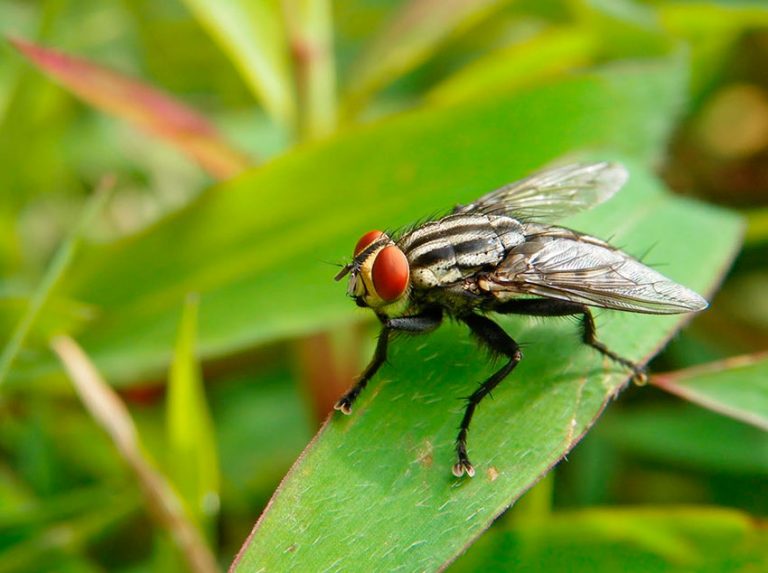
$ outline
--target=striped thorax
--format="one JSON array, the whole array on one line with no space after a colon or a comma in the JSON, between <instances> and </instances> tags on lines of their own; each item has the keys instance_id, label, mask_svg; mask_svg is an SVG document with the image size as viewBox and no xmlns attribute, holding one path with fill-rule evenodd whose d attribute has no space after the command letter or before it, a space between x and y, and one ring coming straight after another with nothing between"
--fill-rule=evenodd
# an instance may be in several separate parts
<instances>
[{"instance_id":1,"label":"striped thorax","mask_svg":"<svg viewBox=\"0 0 768 573\"><path fill-rule=\"evenodd\" d=\"M407 257L410 267L411 278L414 288L424 288L443 287L457 283L481 269L496 266L502 261L511 248L524 242L523 228L520 222L512 218L503 216L473 215L457 214L427 223L405 235L396 244Z\"/></svg>"}]
</instances>

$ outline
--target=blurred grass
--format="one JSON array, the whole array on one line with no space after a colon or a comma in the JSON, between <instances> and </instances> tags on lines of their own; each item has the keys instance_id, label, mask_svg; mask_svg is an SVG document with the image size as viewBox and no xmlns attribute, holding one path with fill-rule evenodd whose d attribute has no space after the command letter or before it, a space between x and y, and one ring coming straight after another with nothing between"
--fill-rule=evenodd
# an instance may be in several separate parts
<instances>
[{"instance_id":1,"label":"blurred grass","mask_svg":"<svg viewBox=\"0 0 768 573\"><path fill-rule=\"evenodd\" d=\"M450 570L458 572L510 570L539 571L543 572L563 570L578 572L686 572L690 571L711 572L760 570L768 565L763 547L767 540L764 526L740 512L715 508L666 507L650 508L612 508L565 512L552 518L524 526L492 531L468 551Z\"/></svg>"},{"instance_id":2,"label":"blurred grass","mask_svg":"<svg viewBox=\"0 0 768 573\"><path fill-rule=\"evenodd\" d=\"M116 174L114 196L85 229L83 248L29 325L0 393L0 568L11 571L133 571L179 566L131 475L77 401L47 346L52 334L76 336L118 389L153 459L170 468L166 406L174 410L176 432L188 439L206 426L195 457L220 460L221 511L215 521L219 565L228 565L277 483L310 438L323 386L369 357L357 355L362 328L350 329L347 356L327 355L328 368L303 346L365 318L330 279L360 233L371 227L406 224L489 190L557 157L630 160L634 182L606 208L568 224L610 238L617 213L640 201L648 169L660 172L675 191L738 208L750 223L746 243L717 298L655 363L673 379L720 401L755 409L764 401L761 373L728 369L703 379L686 367L764 350L768 344L768 316L763 299L768 259L761 225L768 200L768 78L768 10L761 3L729 2L530 0L446 4L425 0L283 0L222 6L203 0L105 3L76 0L7 1L0 4L0 31L78 57L171 97L217 126L221 147L266 162L230 182L207 190L212 176L188 159L179 145L135 129L140 123L104 117L28 66L8 43L0 42L0 341L5 346L45 285L46 273L103 174ZM538 488L538 507L551 507L552 521L537 521L533 512L500 522L458 568L484 567L498 558L522 566L532 561L576 570L649 565L664 571L707 566L698 557L711 549L711 569L763 567L765 432L691 406L683 408L657 389L629 390L548 479L552 489ZM681 236L680 222L699 208L685 205L671 211L637 243L621 243L653 265L693 257L700 242ZM434 471L454 429L450 414L436 431L410 427L418 417L398 412L395 422L436 437ZM167 372L174 361L184 364L197 399L166 395ZM183 350L174 350L188 292L201 293L196 342L187 312ZM579 360L570 323L542 321L529 332L560 337ZM713 269L674 263L659 270L694 286ZM447 329L417 343L416 351L453 348L463 332ZM393 374L422 371L422 363L401 348ZM563 511L603 503L647 505L652 515L637 509ZM476 375L459 367L446 387L465 388ZM607 337L626 320L603 312L598 319ZM398 441L381 433L370 446L380 457ZM640 342L634 329L614 341L630 351ZM731 224L712 223L706 230L714 242ZM401 390L418 405L425 388L416 385ZM492 442L477 439L478 455L490 460ZM646 543L655 530L666 532L667 546ZM202 379L213 424L203 423ZM339 516L324 513L316 518L332 529ZM370 533L359 542L375 548L381 539ZM628 217L635 222L654 207L650 203ZM372 402L371 411L388 408L384 376L384 403ZM623 539L605 538L605 531L622 531ZM664 504L699 504L679 511ZM504 392L534 391L510 384ZM512 447L499 463L521 453ZM510 320L511 333L527 321ZM396 565L411 564L407 551Z\"/></svg>"}]
</instances>

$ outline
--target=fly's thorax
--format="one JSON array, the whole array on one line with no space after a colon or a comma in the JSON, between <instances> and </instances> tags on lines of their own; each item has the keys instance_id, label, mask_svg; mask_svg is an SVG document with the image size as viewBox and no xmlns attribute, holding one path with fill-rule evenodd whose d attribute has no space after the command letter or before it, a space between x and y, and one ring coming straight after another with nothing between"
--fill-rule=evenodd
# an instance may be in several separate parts
<instances>
[{"instance_id":1,"label":"fly's thorax","mask_svg":"<svg viewBox=\"0 0 768 573\"><path fill-rule=\"evenodd\" d=\"M410 270L408 261L404 254L388 235L379 231L371 231L363 236L357 243L354 260L348 267L351 271L348 287L348 294L356 299L358 305L372 308L379 314L393 316L403 311L407 305L410 282Z\"/></svg>"},{"instance_id":2,"label":"fly's thorax","mask_svg":"<svg viewBox=\"0 0 768 573\"><path fill-rule=\"evenodd\" d=\"M524 241L521 222L506 216L455 214L423 225L402 237L397 243L409 261L412 285L416 288L431 288L452 285L483 268L488 268L499 264L510 249Z\"/></svg>"}]
</instances>

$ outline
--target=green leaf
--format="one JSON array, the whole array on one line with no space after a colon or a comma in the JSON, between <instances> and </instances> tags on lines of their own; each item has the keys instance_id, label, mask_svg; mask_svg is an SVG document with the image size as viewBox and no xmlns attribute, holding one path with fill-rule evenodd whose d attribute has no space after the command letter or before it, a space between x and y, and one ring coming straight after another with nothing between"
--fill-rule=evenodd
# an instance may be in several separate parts
<instances>
[{"instance_id":1,"label":"green leaf","mask_svg":"<svg viewBox=\"0 0 768 573\"><path fill-rule=\"evenodd\" d=\"M225 142L212 125L196 111L156 89L96 64L22 40L12 40L13 45L40 69L89 104L128 121L141 128L168 141L195 160L210 173L219 178L228 178L244 170L251 163L248 158Z\"/></svg>"},{"instance_id":2,"label":"green leaf","mask_svg":"<svg viewBox=\"0 0 768 573\"><path fill-rule=\"evenodd\" d=\"M283 0L286 26L293 50L297 81L296 85L299 103L299 129L308 138L315 138L329 135L335 127L336 119L336 75L333 48L332 20L330 0Z\"/></svg>"},{"instance_id":3,"label":"green leaf","mask_svg":"<svg viewBox=\"0 0 768 573\"><path fill-rule=\"evenodd\" d=\"M27 307L0 354L0 386L1 388L26 340L45 306L50 300L56 285L60 281L73 260L76 251L80 246L83 232L103 206L108 197L114 182L113 178L106 178L93 194L86 205L75 226L60 246L53 257L42 279L29 300Z\"/></svg>"},{"instance_id":4,"label":"green leaf","mask_svg":"<svg viewBox=\"0 0 768 573\"><path fill-rule=\"evenodd\" d=\"M237 571L348 568L391 570L406 563L410 570L436 570L454 558L499 515L571 449L626 382L629 374L580 343L578 325L570 321L546 321L517 317L498 321L523 346L525 358L511 376L480 406L473 423L468 447L478 473L474 479L453 479L450 468L454 461L453 442L464 405L461 399L494 370L459 325L445 325L435 333L418 339L400 338L393 342L389 360L349 417L334 415L303 454L281 485L239 556ZM612 201L569 221L574 227L613 237L612 241L634 254L655 243L649 262L665 262L665 274L705 293L711 290L735 252L741 232L738 219L724 211L664 194L654 180L634 166L630 185ZM598 338L621 355L643 362L655 353L684 321L686 316L652 316L606 311L598 315Z\"/></svg>"},{"instance_id":5,"label":"green leaf","mask_svg":"<svg viewBox=\"0 0 768 573\"><path fill-rule=\"evenodd\" d=\"M729 509L702 507L648 507L586 510L561 512L550 519L520 525L510 529L496 529L485 536L448 570L452 573L483 571L519 570L533 573L559 571L601 573L623 572L627 573L668 572L711 572L760 570L768 567L768 554L765 549L768 538L765 527L747 514Z\"/></svg>"},{"instance_id":6,"label":"green leaf","mask_svg":"<svg viewBox=\"0 0 768 573\"><path fill-rule=\"evenodd\" d=\"M726 359L722 361L699 366L676 372L661 374L653 377L652 382L656 386L706 408L766 430L768 430L768 353Z\"/></svg>"},{"instance_id":7,"label":"green leaf","mask_svg":"<svg viewBox=\"0 0 768 573\"><path fill-rule=\"evenodd\" d=\"M57 521L40 520L30 525L22 524L13 529L3 531L3 541L0 545L0 573L16 573L29 571L66 570L58 561L67 555L84 559L84 547L103 537L104 533L136 511L137 499L133 491L121 488L116 491L113 484L110 493L90 491L99 495L91 497L91 503L81 508L75 515L55 516ZM61 500L53 499L54 503L61 505ZM14 539L22 533L21 539Z\"/></svg>"},{"instance_id":8,"label":"green leaf","mask_svg":"<svg viewBox=\"0 0 768 573\"><path fill-rule=\"evenodd\" d=\"M727 475L768 475L768 439L765 433L751 426L737 422L696 406L681 403L674 406L657 406L623 411L608 417L598 430L602 438L625 451L645 459L649 459L676 467L691 468Z\"/></svg>"},{"instance_id":9,"label":"green leaf","mask_svg":"<svg viewBox=\"0 0 768 573\"><path fill-rule=\"evenodd\" d=\"M351 71L347 94L347 106L352 112L361 106L369 95L426 60L453 34L466 29L508 4L510 0L429 0L410 0L404 2L388 23L378 33Z\"/></svg>"},{"instance_id":10,"label":"green leaf","mask_svg":"<svg viewBox=\"0 0 768 573\"><path fill-rule=\"evenodd\" d=\"M174 336L179 305L189 291L201 293L201 307L198 350L204 359L274 340L346 323L362 315L344 295L344 286L334 282L335 267L327 261L346 261L357 237L369 229L384 225L395 228L473 198L565 155L584 158L586 149L611 149L597 157L626 153L644 162L654 160L677 113L686 78L678 61L666 61L613 67L525 91L405 114L294 151L202 195L194 204L138 236L107 246L94 245L79 261L66 288L68 296L95 306L100 315L78 338L111 381L120 383L159 373L169 362L169 342ZM38 356L28 356L35 366L27 371L26 379L42 382L51 371Z\"/></svg>"},{"instance_id":11,"label":"green leaf","mask_svg":"<svg viewBox=\"0 0 768 573\"><path fill-rule=\"evenodd\" d=\"M167 411L168 443L168 470L170 478L189 509L192 518L202 530L212 537L219 508L219 463L212 419L208 407L195 348L197 329L197 298L190 294L185 303L174 354L169 380Z\"/></svg>"},{"instance_id":12,"label":"green leaf","mask_svg":"<svg viewBox=\"0 0 768 573\"><path fill-rule=\"evenodd\" d=\"M598 53L604 58L616 58L660 56L668 52L675 45L662 30L656 11L652 8L634 0L577 0L571 3L580 25L589 30L599 41Z\"/></svg>"},{"instance_id":13,"label":"green leaf","mask_svg":"<svg viewBox=\"0 0 768 573\"><path fill-rule=\"evenodd\" d=\"M467 100L484 94L501 92L538 83L589 63L594 55L596 42L593 34L581 28L573 27L565 27L547 30L523 41L490 53L463 68L436 86L429 94L437 102L447 103Z\"/></svg>"},{"instance_id":14,"label":"green leaf","mask_svg":"<svg viewBox=\"0 0 768 573\"><path fill-rule=\"evenodd\" d=\"M739 2L706 0L686 2L663 2L658 9L661 25L676 38L684 39L691 48L691 92L698 95L711 84L713 76L721 73L721 69L729 56L734 42L745 30L768 26L768 8L763 2Z\"/></svg>"},{"instance_id":15,"label":"green leaf","mask_svg":"<svg viewBox=\"0 0 768 573\"><path fill-rule=\"evenodd\" d=\"M296 119L296 104L289 53L278 0L229 0L224 2L216 0L182 0L235 64L254 93L259 98L266 109L274 118L286 125L293 126Z\"/></svg>"}]
</instances>

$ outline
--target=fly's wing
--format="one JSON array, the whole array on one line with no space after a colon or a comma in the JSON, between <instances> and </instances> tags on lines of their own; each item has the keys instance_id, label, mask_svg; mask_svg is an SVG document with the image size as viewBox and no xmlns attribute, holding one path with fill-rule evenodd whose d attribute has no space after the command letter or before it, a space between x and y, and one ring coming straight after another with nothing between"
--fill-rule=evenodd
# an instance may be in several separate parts
<instances>
[{"instance_id":1,"label":"fly's wing","mask_svg":"<svg viewBox=\"0 0 768 573\"><path fill-rule=\"evenodd\" d=\"M707 302L696 293L676 283L624 253L597 239L576 233L567 229L547 228L537 235L530 236L524 243L512 249L502 263L487 278L487 288L501 300L519 293L541 296L612 309L652 314L673 314L697 311L706 308Z\"/></svg>"},{"instance_id":2,"label":"fly's wing","mask_svg":"<svg viewBox=\"0 0 768 573\"><path fill-rule=\"evenodd\" d=\"M574 164L540 171L524 179L507 185L483 196L472 204L455 207L452 213L470 213L490 215L506 215L517 219L544 222L550 222L590 208L609 199L623 186L628 177L626 169L620 164L607 162L586 164Z\"/></svg>"}]
</instances>

